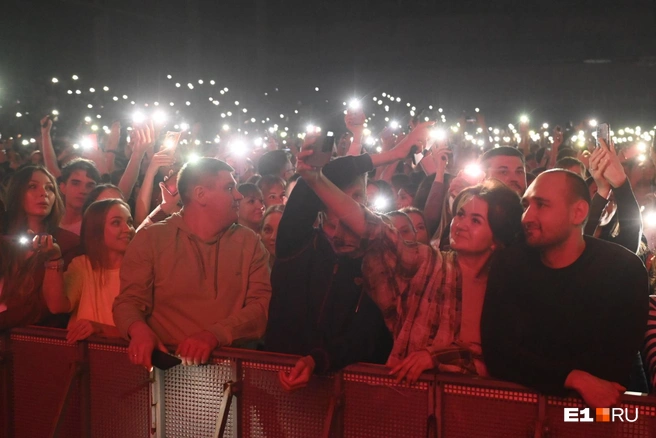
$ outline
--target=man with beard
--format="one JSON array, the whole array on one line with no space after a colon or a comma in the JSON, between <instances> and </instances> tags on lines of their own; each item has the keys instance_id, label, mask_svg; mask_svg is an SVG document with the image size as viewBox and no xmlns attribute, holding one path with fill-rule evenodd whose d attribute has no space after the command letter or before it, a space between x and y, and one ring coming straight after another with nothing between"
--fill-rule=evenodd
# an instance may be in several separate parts
<instances>
[{"instance_id":1,"label":"man with beard","mask_svg":"<svg viewBox=\"0 0 656 438\"><path fill-rule=\"evenodd\" d=\"M303 179L299 180L288 201L279 226L276 244L276 259L271 275L272 295L265 341L265 350L303 356L289 374L281 372L278 379L286 390L298 389L306 385L312 374L337 370L355 362L385 363L392 346L392 339L379 309L363 290L362 265L363 250L360 238L341 222L333 211L323 210L321 201ZM418 127L393 149L381 154L342 157L328 163L323 169L324 175L358 203L366 204L366 173L376 167L391 164L403 159L410 153L411 147L427 136L428 124ZM320 140L306 138L305 148ZM321 211L319 228L314 227L317 215Z\"/></svg>"},{"instance_id":2,"label":"man with beard","mask_svg":"<svg viewBox=\"0 0 656 438\"><path fill-rule=\"evenodd\" d=\"M156 348L166 352L165 344L174 344L185 365L196 365L207 362L212 351L217 347L258 339L264 334L271 291L269 277L268 254L258 236L250 230L236 223L239 202L243 197L237 190L230 165L213 158L203 158L194 163L187 163L180 172L176 183L184 209L162 222L154 224L137 234L128 247L120 271L121 290L112 307L115 325L130 342L128 353L131 362L150 368L152 351Z\"/></svg>"},{"instance_id":3,"label":"man with beard","mask_svg":"<svg viewBox=\"0 0 656 438\"><path fill-rule=\"evenodd\" d=\"M623 247L583 235L590 205L589 192L583 179L570 171L556 169L540 174L527 190L522 201L525 209L522 219L527 243L505 249L491 265L481 323L481 333L483 353L488 370L492 376L526 385L548 394L565 395L569 389L576 390L590 407L607 407L616 404L628 383L633 361L640 346L645 332L648 307L647 273L639 258Z\"/></svg>"}]
</instances>

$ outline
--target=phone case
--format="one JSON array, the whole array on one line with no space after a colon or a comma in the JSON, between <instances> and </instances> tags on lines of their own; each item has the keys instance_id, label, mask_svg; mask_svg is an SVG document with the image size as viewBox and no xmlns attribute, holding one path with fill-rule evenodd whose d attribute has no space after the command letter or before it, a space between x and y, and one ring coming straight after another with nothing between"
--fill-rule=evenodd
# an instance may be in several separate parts
<instances>
[{"instance_id":1,"label":"phone case","mask_svg":"<svg viewBox=\"0 0 656 438\"><path fill-rule=\"evenodd\" d=\"M157 349L155 349L152 354L151 361L152 365L157 368L163 370L167 370L178 365L182 363L182 360L174 356Z\"/></svg>"}]
</instances>

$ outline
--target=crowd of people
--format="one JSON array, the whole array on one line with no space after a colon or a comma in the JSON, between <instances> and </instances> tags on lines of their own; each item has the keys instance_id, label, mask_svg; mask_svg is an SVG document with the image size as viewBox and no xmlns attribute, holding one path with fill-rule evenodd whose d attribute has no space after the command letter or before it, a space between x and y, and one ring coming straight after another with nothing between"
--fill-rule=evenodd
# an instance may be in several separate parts
<instances>
[{"instance_id":1,"label":"crowd of people","mask_svg":"<svg viewBox=\"0 0 656 438\"><path fill-rule=\"evenodd\" d=\"M460 130L441 130L436 119L412 117L406 127L386 127L374 152L365 147L367 120L361 108L346 110L344 135L331 135L314 126L284 144L271 135L264 146L245 152L238 136L214 142L201 141L198 128L173 133L149 119L127 128L115 122L104 136L90 135L83 147L52 137L53 116L43 118L33 154L21 156L11 143L3 143L0 272L0 331L32 324L66 329L69 343L95 336L127 338L130 362L151 369L153 351L173 348L185 366L207 363L213 350L222 345L301 355L292 371L279 373L280 384L289 392L304 387L314 374L334 371L356 362L386 364L398 381L414 382L427 370L486 376L519 383L549 394L563 395L575 390L593 408L613 406L625 390L649 392L656 386L656 303L652 260L655 240L646 226L652 210L656 150L637 141L619 145L589 126L566 130L557 127L537 137L525 119L504 146L485 140L471 142L465 128L485 133L484 119L464 120Z\"/></svg>"}]
</instances>

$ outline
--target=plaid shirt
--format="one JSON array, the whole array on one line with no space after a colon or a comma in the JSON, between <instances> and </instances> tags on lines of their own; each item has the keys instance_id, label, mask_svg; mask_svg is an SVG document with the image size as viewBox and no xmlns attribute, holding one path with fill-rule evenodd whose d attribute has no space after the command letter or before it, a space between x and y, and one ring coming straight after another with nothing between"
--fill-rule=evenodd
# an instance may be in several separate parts
<instances>
[{"instance_id":1,"label":"plaid shirt","mask_svg":"<svg viewBox=\"0 0 656 438\"><path fill-rule=\"evenodd\" d=\"M427 245L402 240L397 231L368 210L364 209L367 226L364 244L366 249L362 269L367 292L381 309L387 326L394 336L394 346L387 362L387 366L394 366L411 353L422 350L428 350L432 357L435 368L445 372L455 372L467 374L483 374L481 345L468 343L459 340L462 310L462 293L461 280L455 252L439 252Z\"/></svg>"}]
</instances>

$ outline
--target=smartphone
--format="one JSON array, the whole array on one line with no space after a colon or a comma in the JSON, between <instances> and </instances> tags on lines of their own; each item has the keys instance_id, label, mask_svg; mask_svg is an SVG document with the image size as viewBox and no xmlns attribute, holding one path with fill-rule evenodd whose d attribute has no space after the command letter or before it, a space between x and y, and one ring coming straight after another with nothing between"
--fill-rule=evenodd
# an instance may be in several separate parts
<instances>
[{"instance_id":1,"label":"smartphone","mask_svg":"<svg viewBox=\"0 0 656 438\"><path fill-rule=\"evenodd\" d=\"M164 187L168 192L171 196L175 196L178 194L177 185L177 178L178 172L173 171L168 176L164 178Z\"/></svg>"},{"instance_id":2,"label":"smartphone","mask_svg":"<svg viewBox=\"0 0 656 438\"><path fill-rule=\"evenodd\" d=\"M599 139L603 139L610 148L610 128L608 124L607 123L603 123L598 125L596 131L596 147L600 147Z\"/></svg>"},{"instance_id":3,"label":"smartphone","mask_svg":"<svg viewBox=\"0 0 656 438\"><path fill-rule=\"evenodd\" d=\"M333 151L335 139L333 131L328 131L323 139L324 140L317 139L314 144L313 144L308 147L315 152L304 162L314 167L323 167L329 162Z\"/></svg>"},{"instance_id":4,"label":"smartphone","mask_svg":"<svg viewBox=\"0 0 656 438\"><path fill-rule=\"evenodd\" d=\"M182 363L181 359L157 349L154 349L151 358L151 362L153 366L161 370L167 370L176 366Z\"/></svg>"},{"instance_id":5,"label":"smartphone","mask_svg":"<svg viewBox=\"0 0 656 438\"><path fill-rule=\"evenodd\" d=\"M181 131L167 131L162 147L170 151L171 154L174 154L175 152L181 136Z\"/></svg>"},{"instance_id":6,"label":"smartphone","mask_svg":"<svg viewBox=\"0 0 656 438\"><path fill-rule=\"evenodd\" d=\"M422 157L424 158L419 161L419 165L426 175L436 174L437 170L437 164L434 157L432 153L427 154Z\"/></svg>"}]
</instances>

